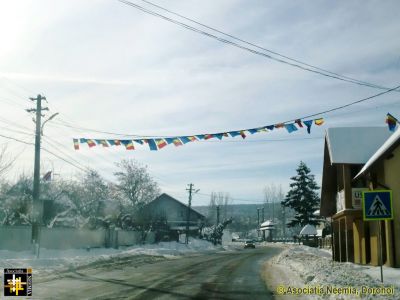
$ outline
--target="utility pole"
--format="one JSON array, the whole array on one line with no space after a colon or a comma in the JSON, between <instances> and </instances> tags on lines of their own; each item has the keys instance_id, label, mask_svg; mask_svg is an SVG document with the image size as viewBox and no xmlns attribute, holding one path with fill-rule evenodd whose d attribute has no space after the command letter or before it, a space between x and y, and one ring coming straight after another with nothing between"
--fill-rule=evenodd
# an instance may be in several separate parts
<instances>
[{"instance_id":1,"label":"utility pole","mask_svg":"<svg viewBox=\"0 0 400 300\"><path fill-rule=\"evenodd\" d=\"M216 208L217 208L217 226L220 222L220 207L218 204Z\"/></svg>"},{"instance_id":2,"label":"utility pole","mask_svg":"<svg viewBox=\"0 0 400 300\"><path fill-rule=\"evenodd\" d=\"M32 234L31 242L34 248L34 252L38 258L39 255L40 229L42 218L42 214L43 206L40 200L40 166L41 130L42 128L41 123L42 111L47 110L48 112L48 107L42 108L42 101L47 99L39 94L36 98L31 98L29 99L36 102L36 109L27 109L28 112L36 112L36 117L34 120L36 124L35 137L35 151L34 170L33 193L33 211Z\"/></svg>"},{"instance_id":3,"label":"utility pole","mask_svg":"<svg viewBox=\"0 0 400 300\"><path fill-rule=\"evenodd\" d=\"M189 188L185 190L189 191L189 196L188 205L187 214L186 231L185 243L188 244L189 238L189 229L190 215L191 205L192 197L192 193L195 192L195 193L199 191L200 190L193 191L194 186L195 185L191 183L187 186L189 186Z\"/></svg>"},{"instance_id":4,"label":"utility pole","mask_svg":"<svg viewBox=\"0 0 400 300\"><path fill-rule=\"evenodd\" d=\"M264 216L264 205L262 208L262 219L261 223L263 223L265 219Z\"/></svg>"},{"instance_id":5,"label":"utility pole","mask_svg":"<svg viewBox=\"0 0 400 300\"><path fill-rule=\"evenodd\" d=\"M257 208L258 221L257 222L257 235L259 238L260 232L259 226L260 224L260 208Z\"/></svg>"}]
</instances>

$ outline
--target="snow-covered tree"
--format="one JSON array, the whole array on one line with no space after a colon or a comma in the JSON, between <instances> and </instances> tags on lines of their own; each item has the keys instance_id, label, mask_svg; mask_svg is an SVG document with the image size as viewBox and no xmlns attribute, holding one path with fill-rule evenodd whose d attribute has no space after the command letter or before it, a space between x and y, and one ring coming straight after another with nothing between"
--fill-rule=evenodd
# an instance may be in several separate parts
<instances>
[{"instance_id":1,"label":"snow-covered tree","mask_svg":"<svg viewBox=\"0 0 400 300\"><path fill-rule=\"evenodd\" d=\"M301 161L297 169L297 175L292 177L291 176L292 183L290 183L290 189L282 203L283 206L288 207L294 210L295 214L292 220L288 223L288 227L294 227L298 225L302 226L302 227L308 224L314 225L318 225L320 221L318 217L314 215L315 210L319 209L320 200L318 195L316 192L319 188L310 170L305 163Z\"/></svg>"},{"instance_id":2,"label":"snow-covered tree","mask_svg":"<svg viewBox=\"0 0 400 300\"><path fill-rule=\"evenodd\" d=\"M153 200L161 193L157 183L152 178L148 172L147 168L134 160L123 160L116 164L120 171L114 173L118 182L115 186L117 192L119 192L120 196L129 203L130 207L133 211L137 211L145 204Z\"/></svg>"}]
</instances>

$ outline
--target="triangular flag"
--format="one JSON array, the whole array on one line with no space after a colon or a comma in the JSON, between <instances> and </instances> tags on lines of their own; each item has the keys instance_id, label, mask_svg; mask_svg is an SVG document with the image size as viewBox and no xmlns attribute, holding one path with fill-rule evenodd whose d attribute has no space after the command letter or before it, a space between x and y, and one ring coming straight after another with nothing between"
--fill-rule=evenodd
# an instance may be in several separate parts
<instances>
[{"instance_id":1,"label":"triangular flag","mask_svg":"<svg viewBox=\"0 0 400 300\"><path fill-rule=\"evenodd\" d=\"M389 130L393 132L394 132L397 126L398 121L394 116L389 113L387 113L386 122L388 125Z\"/></svg>"},{"instance_id":2,"label":"triangular flag","mask_svg":"<svg viewBox=\"0 0 400 300\"><path fill-rule=\"evenodd\" d=\"M306 120L308 121L304 121L302 122L306 125L307 129L307 131L310 135L311 131L311 127L313 123L313 120Z\"/></svg>"}]
</instances>

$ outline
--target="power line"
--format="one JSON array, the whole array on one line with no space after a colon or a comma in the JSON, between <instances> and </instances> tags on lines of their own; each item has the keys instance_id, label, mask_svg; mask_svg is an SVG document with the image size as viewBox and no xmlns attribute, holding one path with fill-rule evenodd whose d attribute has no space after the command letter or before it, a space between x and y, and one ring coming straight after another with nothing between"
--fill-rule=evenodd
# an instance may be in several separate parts
<instances>
[{"instance_id":1,"label":"power line","mask_svg":"<svg viewBox=\"0 0 400 300\"><path fill-rule=\"evenodd\" d=\"M351 83L363 86L388 90L389 88L384 87L380 86L370 83L361 81L328 71L297 61L298 62L307 66L311 66L313 69L306 67L280 59L262 52L252 49L229 40L225 39L191 26L185 23L176 20L129 1L123 0L116 0L125 4L135 8L141 11L154 16L160 18L184 28L217 40L224 43L241 49L260 56L294 67L310 72L318 74L327 77ZM226 35L232 37L233 36L224 33L211 27L185 17L180 16L195 23L206 27L215 31ZM235 37L235 39L263 50L272 53L272 51L263 48L252 44L241 39ZM288 57L284 57L295 62L295 60ZM169 11L170 13L177 14ZM279 54L283 58L284 56ZM277 53L273 53L277 55Z\"/></svg>"},{"instance_id":2,"label":"power line","mask_svg":"<svg viewBox=\"0 0 400 300\"><path fill-rule=\"evenodd\" d=\"M324 72L343 78L371 87L382 89L390 89L385 87L363 81L337 73L319 67L314 65L309 64L294 58L284 55L272 50L268 49L247 41L241 38L237 37L205 24L190 18L184 16L180 14L165 8L161 6L146 0L140 0L152 6L153 6L184 19L224 35L233 39L262 50L289 60L306 66Z\"/></svg>"},{"instance_id":3,"label":"power line","mask_svg":"<svg viewBox=\"0 0 400 300\"><path fill-rule=\"evenodd\" d=\"M304 116L299 119L304 119L313 117L332 112L333 111L339 110L353 105L378 97L388 93L396 90L400 88L400 85L398 85L398 86L371 96L355 101L352 102L344 105L332 108L331 109L320 112L305 116ZM296 121L296 119L292 119L294 120L289 120L282 123L292 122Z\"/></svg>"},{"instance_id":4,"label":"power line","mask_svg":"<svg viewBox=\"0 0 400 300\"><path fill-rule=\"evenodd\" d=\"M42 150L52 155L69 164L81 170L82 171L86 171L86 170L75 164L65 159L51 151L43 147L41 147ZM21 143L28 145L35 146L35 144L31 142L27 142L19 139L1 134L0 133L0 137L1 137Z\"/></svg>"},{"instance_id":5,"label":"power line","mask_svg":"<svg viewBox=\"0 0 400 300\"><path fill-rule=\"evenodd\" d=\"M246 199L234 198L229 196L229 200L240 202L244 202L261 203L265 203L265 201L263 200L254 200ZM201 193L197 193L198 195L211 197L213 195L209 194Z\"/></svg>"},{"instance_id":6,"label":"power line","mask_svg":"<svg viewBox=\"0 0 400 300\"><path fill-rule=\"evenodd\" d=\"M338 110L352 106L372 99L394 91L399 89L400 85L382 92L373 95L368 97L364 98L339 106L323 111L300 117L283 122L281 123L286 123L293 122L299 119L301 120L325 114ZM61 122L56 122L58 121L52 122L61 126L62 126L80 130L84 130L94 132L119 136L132 137L152 138L156 137L161 138L171 138L176 136L169 136L147 135L148 136L133 134L120 133L104 131L76 126L72 125L65 121L61 120ZM198 135L197 133L193 135Z\"/></svg>"}]
</instances>

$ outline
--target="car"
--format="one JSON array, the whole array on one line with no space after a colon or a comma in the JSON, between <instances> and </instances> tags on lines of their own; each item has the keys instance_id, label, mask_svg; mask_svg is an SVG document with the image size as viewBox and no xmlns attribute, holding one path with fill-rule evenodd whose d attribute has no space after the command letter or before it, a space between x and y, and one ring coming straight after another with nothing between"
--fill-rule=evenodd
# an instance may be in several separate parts
<instances>
[{"instance_id":1,"label":"car","mask_svg":"<svg viewBox=\"0 0 400 300\"><path fill-rule=\"evenodd\" d=\"M254 241L245 241L244 248L255 248L255 244Z\"/></svg>"}]
</instances>

